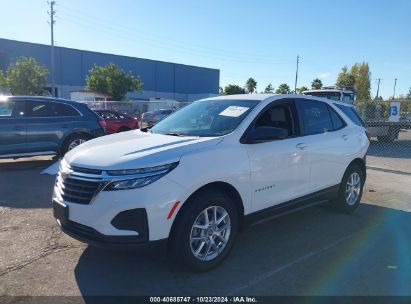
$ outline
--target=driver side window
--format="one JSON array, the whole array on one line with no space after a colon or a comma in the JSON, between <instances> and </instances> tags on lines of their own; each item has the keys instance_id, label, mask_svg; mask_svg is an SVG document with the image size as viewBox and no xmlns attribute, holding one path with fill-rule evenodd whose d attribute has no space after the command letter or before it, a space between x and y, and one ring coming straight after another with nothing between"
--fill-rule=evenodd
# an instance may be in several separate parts
<instances>
[{"instance_id":1,"label":"driver side window","mask_svg":"<svg viewBox=\"0 0 411 304\"><path fill-rule=\"evenodd\" d=\"M297 130L296 123L297 125L296 117L293 104L291 103L284 103L280 104L274 105L263 111L263 112L258 118L255 122L255 128L262 127L272 127L286 129L289 137L297 136Z\"/></svg>"}]
</instances>

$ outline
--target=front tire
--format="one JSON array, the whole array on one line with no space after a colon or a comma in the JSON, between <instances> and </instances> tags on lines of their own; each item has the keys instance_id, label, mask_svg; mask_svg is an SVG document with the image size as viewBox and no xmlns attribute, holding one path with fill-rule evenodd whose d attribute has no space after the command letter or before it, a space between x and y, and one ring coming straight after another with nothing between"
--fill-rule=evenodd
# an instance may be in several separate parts
<instances>
[{"instance_id":1,"label":"front tire","mask_svg":"<svg viewBox=\"0 0 411 304\"><path fill-rule=\"evenodd\" d=\"M220 264L227 256L231 250L235 241L238 232L239 222L237 209L232 199L223 192L215 190L209 190L198 195L189 201L186 202L187 206L179 215L171 237L171 242L170 246L172 257L182 266L193 271L208 271Z\"/></svg>"},{"instance_id":2,"label":"front tire","mask_svg":"<svg viewBox=\"0 0 411 304\"><path fill-rule=\"evenodd\" d=\"M354 211L358 207L360 203L363 191L364 181L364 175L362 169L357 165L351 165L346 171L343 178L341 183L337 200L335 205L338 210L345 213L350 213Z\"/></svg>"}]
</instances>

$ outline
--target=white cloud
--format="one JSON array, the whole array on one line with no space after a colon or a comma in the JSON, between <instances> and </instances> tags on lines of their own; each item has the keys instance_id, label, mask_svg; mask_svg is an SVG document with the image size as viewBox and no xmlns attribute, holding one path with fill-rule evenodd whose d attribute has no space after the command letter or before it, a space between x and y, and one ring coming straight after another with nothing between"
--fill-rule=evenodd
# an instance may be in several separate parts
<instances>
[{"instance_id":1,"label":"white cloud","mask_svg":"<svg viewBox=\"0 0 411 304\"><path fill-rule=\"evenodd\" d=\"M330 76L332 74L329 72L323 72L319 74L318 77L318 78L323 79L324 79Z\"/></svg>"}]
</instances>

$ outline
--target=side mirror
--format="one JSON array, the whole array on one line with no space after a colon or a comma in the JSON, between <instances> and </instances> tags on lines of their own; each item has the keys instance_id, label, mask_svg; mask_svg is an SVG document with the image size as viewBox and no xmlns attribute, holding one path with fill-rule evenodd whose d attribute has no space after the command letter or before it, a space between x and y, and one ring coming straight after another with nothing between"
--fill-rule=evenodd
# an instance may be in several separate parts
<instances>
[{"instance_id":1,"label":"side mirror","mask_svg":"<svg viewBox=\"0 0 411 304\"><path fill-rule=\"evenodd\" d=\"M279 140L286 139L288 136L288 130L283 128L271 127L263 126L261 127L253 128L242 138L241 142L244 143L248 144L259 143L267 141Z\"/></svg>"}]
</instances>

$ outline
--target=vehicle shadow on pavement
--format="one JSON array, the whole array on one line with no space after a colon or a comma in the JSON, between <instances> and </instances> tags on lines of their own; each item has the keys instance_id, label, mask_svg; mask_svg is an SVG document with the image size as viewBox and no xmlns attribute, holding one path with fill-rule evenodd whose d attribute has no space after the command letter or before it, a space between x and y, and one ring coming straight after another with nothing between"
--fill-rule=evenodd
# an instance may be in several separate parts
<instances>
[{"instance_id":1,"label":"vehicle shadow on pavement","mask_svg":"<svg viewBox=\"0 0 411 304\"><path fill-rule=\"evenodd\" d=\"M103 295L163 295L168 296L211 295L370 295L411 294L411 260L410 256L411 214L394 209L365 204L361 204L358 210L351 215L334 213L321 207L312 208L248 228L239 237L232 253L225 262L212 271L204 273L191 273L180 270L166 256L164 252L154 249L136 252L130 251L108 251L88 247L81 256L75 269L75 277L82 296Z\"/></svg>"},{"instance_id":2,"label":"vehicle shadow on pavement","mask_svg":"<svg viewBox=\"0 0 411 304\"><path fill-rule=\"evenodd\" d=\"M56 161L50 158L49 159L33 160L22 160L10 161L4 160L0 162L0 207L23 208L47 208L51 207L51 199L55 178L53 175L41 174L42 171Z\"/></svg>"}]
</instances>

